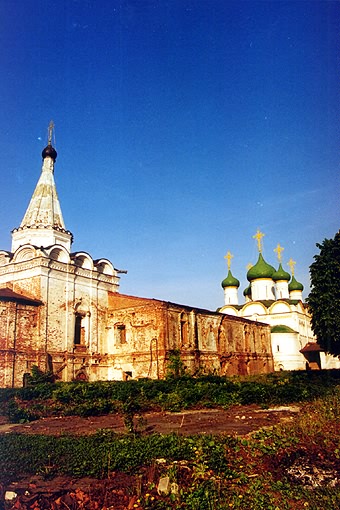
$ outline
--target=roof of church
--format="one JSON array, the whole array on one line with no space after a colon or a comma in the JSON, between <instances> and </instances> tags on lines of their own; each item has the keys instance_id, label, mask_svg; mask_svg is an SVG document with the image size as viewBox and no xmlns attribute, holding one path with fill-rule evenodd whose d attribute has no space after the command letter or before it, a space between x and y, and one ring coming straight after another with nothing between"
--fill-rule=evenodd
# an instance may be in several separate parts
<instances>
[{"instance_id":1,"label":"roof of church","mask_svg":"<svg viewBox=\"0 0 340 510\"><path fill-rule=\"evenodd\" d=\"M271 328L271 333L297 333L297 332L288 326L286 325L276 325Z\"/></svg>"},{"instance_id":2,"label":"roof of church","mask_svg":"<svg viewBox=\"0 0 340 510\"><path fill-rule=\"evenodd\" d=\"M284 270L281 263L280 262L278 269L278 270L273 273L272 278L275 281L279 281L286 280L287 282L289 281L291 277L289 273Z\"/></svg>"},{"instance_id":3,"label":"roof of church","mask_svg":"<svg viewBox=\"0 0 340 510\"><path fill-rule=\"evenodd\" d=\"M195 312L205 314L214 315L230 319L236 322L249 323L255 323L265 327L269 327L268 324L253 320L248 318L229 315L219 311L220 309L214 311L207 309L176 303L159 299L127 295L116 292L109 292L109 308L113 306L115 301L119 303L114 309L123 309L145 304L151 306L158 305L164 307L174 307L186 312Z\"/></svg>"},{"instance_id":4,"label":"roof of church","mask_svg":"<svg viewBox=\"0 0 340 510\"><path fill-rule=\"evenodd\" d=\"M55 244L61 244L69 250L73 239L72 233L66 229L56 189L54 178L54 169L57 153L52 144L52 137L54 125L51 120L48 131L49 133L47 146L42 150L43 163L40 177L34 191L20 226L12 231L12 251L25 244L33 244L38 243L39 246L47 246Z\"/></svg>"},{"instance_id":5,"label":"roof of church","mask_svg":"<svg viewBox=\"0 0 340 510\"><path fill-rule=\"evenodd\" d=\"M275 303L282 302L284 302L290 305L298 305L300 302L305 307L305 303L303 303L298 299L281 298L277 300L261 300L249 301L245 303L238 305L235 304L225 305L217 309L218 311L225 307L226 306L230 306L235 309L237 310L241 310L246 306L248 307L249 305L259 303L263 305L264 307L269 308Z\"/></svg>"},{"instance_id":6,"label":"roof of church","mask_svg":"<svg viewBox=\"0 0 340 510\"><path fill-rule=\"evenodd\" d=\"M289 291L293 291L297 290L299 291L303 291L304 287L303 287L302 283L301 283L296 280L294 275L293 274L292 279L288 286Z\"/></svg>"},{"instance_id":7,"label":"roof of church","mask_svg":"<svg viewBox=\"0 0 340 510\"><path fill-rule=\"evenodd\" d=\"M322 350L319 344L315 342L308 342L300 351L301 353L312 352L318 352L322 351Z\"/></svg>"},{"instance_id":8,"label":"roof of church","mask_svg":"<svg viewBox=\"0 0 340 510\"><path fill-rule=\"evenodd\" d=\"M228 287L239 287L240 285L240 283L238 279L234 277L229 269L227 277L222 281L221 285L223 288Z\"/></svg>"},{"instance_id":9,"label":"roof of church","mask_svg":"<svg viewBox=\"0 0 340 510\"><path fill-rule=\"evenodd\" d=\"M34 192L19 229L30 228L44 228L48 227L67 232L66 230L56 189L54 178L54 167L56 152L52 146L47 146L42 153L44 157L42 171Z\"/></svg>"},{"instance_id":10,"label":"roof of church","mask_svg":"<svg viewBox=\"0 0 340 510\"><path fill-rule=\"evenodd\" d=\"M39 300L33 299L27 296L20 294L17 293L8 288L0 288L0 300L11 301L17 301L33 305L40 305L43 303Z\"/></svg>"},{"instance_id":11,"label":"roof of church","mask_svg":"<svg viewBox=\"0 0 340 510\"><path fill-rule=\"evenodd\" d=\"M251 295L251 285L247 285L249 286L245 288L243 292L243 294L245 297L248 296L250 297Z\"/></svg>"},{"instance_id":12,"label":"roof of church","mask_svg":"<svg viewBox=\"0 0 340 510\"><path fill-rule=\"evenodd\" d=\"M259 253L259 255L257 263L248 270L247 277L248 281L251 281L256 279L265 278L272 278L272 276L275 272L275 268L269 264L265 261L262 255L262 253Z\"/></svg>"},{"instance_id":13,"label":"roof of church","mask_svg":"<svg viewBox=\"0 0 340 510\"><path fill-rule=\"evenodd\" d=\"M55 149L53 148L51 143L49 142L47 146L43 149L42 154L42 158L45 159L46 157L50 157L55 161L57 157L57 153Z\"/></svg>"}]
</instances>

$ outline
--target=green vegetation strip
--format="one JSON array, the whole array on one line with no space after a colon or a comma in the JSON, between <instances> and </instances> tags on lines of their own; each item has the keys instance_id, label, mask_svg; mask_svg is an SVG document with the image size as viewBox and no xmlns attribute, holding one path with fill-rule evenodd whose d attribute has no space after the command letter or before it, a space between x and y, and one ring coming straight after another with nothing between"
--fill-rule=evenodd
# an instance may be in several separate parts
<instances>
[{"instance_id":1,"label":"green vegetation strip","mask_svg":"<svg viewBox=\"0 0 340 510\"><path fill-rule=\"evenodd\" d=\"M175 434L165 435L156 434L144 437L136 437L132 435L117 436L108 430L104 430L92 436L68 436L56 437L36 435L7 434L0 437L0 464L2 468L1 479L8 479L25 475L41 474L50 475L64 474L78 477L89 476L97 478L108 477L111 471L128 471L135 470L140 466L150 464L154 459L164 457L165 451L167 460L193 460L195 456L195 445L199 443L209 457L211 468L217 469L224 454L223 445L236 442L227 436L216 440L209 436L204 436L199 439L190 437L186 438Z\"/></svg>"},{"instance_id":2,"label":"green vegetation strip","mask_svg":"<svg viewBox=\"0 0 340 510\"><path fill-rule=\"evenodd\" d=\"M139 499L141 508L153 510L183 508L190 510L227 510L232 507L247 510L289 510L293 509L332 510L340 507L340 438L339 433L340 411L340 387L335 374L321 374L317 376L280 374L275 380L276 385L292 389L291 382L298 386L304 381L307 394L327 393L322 397L306 402L294 420L271 428L262 429L245 438L222 435L216 436L201 435L185 437L174 434L143 436L134 434L116 435L111 430L103 430L92 436L36 436L11 433L0 436L0 482L4 484L38 474L49 480L58 475L70 475L72 479L77 477L112 478L112 472L124 471L136 477L148 466L157 471L156 485L160 476L168 476L171 482L178 485L180 493L158 497L155 484L142 487ZM232 382L243 388L250 388L253 380ZM150 382L140 382L135 386L127 384L129 399L131 387L144 387ZM181 386L183 381L172 381L172 391ZM78 386L86 391L95 389L95 385ZM264 394L258 389L256 393L262 399ZM294 477L287 469L294 468ZM200 380L200 384L213 382ZM52 386L52 392L60 388ZM16 392L11 398L19 398ZM313 479L314 485L307 483Z\"/></svg>"},{"instance_id":3,"label":"green vegetation strip","mask_svg":"<svg viewBox=\"0 0 340 510\"><path fill-rule=\"evenodd\" d=\"M258 404L264 406L283 405L295 402L300 402L327 395L335 387L340 384L340 371L283 372L245 378L237 377L230 378L213 376L197 377L170 377L164 380L115 381L86 383L82 382L62 383L40 383L23 389L0 389L0 413L7 415L11 422L23 422L33 420L41 417L69 415L90 416L117 412L127 416L139 412L154 410L177 411L198 407L203 408L219 407L226 408L232 405Z\"/></svg>"}]
</instances>

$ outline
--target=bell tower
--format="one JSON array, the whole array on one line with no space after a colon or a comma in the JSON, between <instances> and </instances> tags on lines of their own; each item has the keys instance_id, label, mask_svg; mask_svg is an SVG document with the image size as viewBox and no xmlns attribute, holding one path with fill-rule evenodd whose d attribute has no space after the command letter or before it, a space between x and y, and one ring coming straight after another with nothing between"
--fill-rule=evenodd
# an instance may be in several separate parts
<instances>
[{"instance_id":1,"label":"bell tower","mask_svg":"<svg viewBox=\"0 0 340 510\"><path fill-rule=\"evenodd\" d=\"M38 247L49 247L53 245L60 245L70 251L73 238L72 233L66 230L56 189L54 178L54 169L57 157L57 153L52 144L52 139L54 132L54 123L51 121L48 128L48 143L42 152L42 157L43 161L41 174L27 209L20 226L12 231L12 247L11 251L14 252L21 246L28 244Z\"/></svg>"}]
</instances>

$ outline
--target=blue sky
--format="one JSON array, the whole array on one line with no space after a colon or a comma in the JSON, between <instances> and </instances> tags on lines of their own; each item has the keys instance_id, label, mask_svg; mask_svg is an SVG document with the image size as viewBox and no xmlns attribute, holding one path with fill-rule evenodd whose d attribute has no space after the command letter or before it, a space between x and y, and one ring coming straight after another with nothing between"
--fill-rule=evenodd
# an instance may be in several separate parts
<instances>
[{"instance_id":1,"label":"blue sky","mask_svg":"<svg viewBox=\"0 0 340 510\"><path fill-rule=\"evenodd\" d=\"M232 272L241 282L239 298L242 303L247 264L257 262L257 243L252 237L259 227L264 233L264 259L277 267L274 249L279 242L285 249L282 256L285 270L291 256L296 262L296 278L305 285L305 298L309 287L309 266L318 250L314 244L334 235L339 228L339 1L119 0L3 0L0 4L1 71L0 90L1 115L0 120L0 248L10 250L10 230L19 226L41 171L41 151L46 144L48 122L54 119L57 155L55 178L66 227L74 233L73 251L88 251L94 258L107 257L117 268L129 270L121 279L121 292L213 309L223 305L221 282L228 272L224 256L229 249L233 255Z\"/></svg>"}]
</instances>

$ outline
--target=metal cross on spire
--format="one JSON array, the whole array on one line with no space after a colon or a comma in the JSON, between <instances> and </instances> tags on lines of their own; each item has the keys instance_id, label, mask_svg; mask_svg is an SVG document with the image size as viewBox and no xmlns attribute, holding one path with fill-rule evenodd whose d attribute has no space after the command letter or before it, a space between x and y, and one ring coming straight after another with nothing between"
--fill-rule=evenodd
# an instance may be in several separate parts
<instances>
[{"instance_id":1,"label":"metal cross on spire","mask_svg":"<svg viewBox=\"0 0 340 510\"><path fill-rule=\"evenodd\" d=\"M284 250L283 246L282 248L279 242L277 246L273 251L277 253L277 256L280 263L282 262L282 253Z\"/></svg>"},{"instance_id":2,"label":"metal cross on spire","mask_svg":"<svg viewBox=\"0 0 340 510\"><path fill-rule=\"evenodd\" d=\"M54 127L54 122L51 120L48 127L48 145L52 145L52 139Z\"/></svg>"},{"instance_id":3,"label":"metal cross on spire","mask_svg":"<svg viewBox=\"0 0 340 510\"><path fill-rule=\"evenodd\" d=\"M294 275L295 269L294 265L295 266L296 263L291 257L287 264L290 267L291 271L293 277Z\"/></svg>"},{"instance_id":4,"label":"metal cross on spire","mask_svg":"<svg viewBox=\"0 0 340 510\"><path fill-rule=\"evenodd\" d=\"M258 228L257 231L255 235L252 237L255 238L257 241L258 246L258 250L261 254L263 249L262 239L265 235L266 234L262 233Z\"/></svg>"},{"instance_id":5,"label":"metal cross on spire","mask_svg":"<svg viewBox=\"0 0 340 510\"><path fill-rule=\"evenodd\" d=\"M227 261L228 270L230 270L231 263L231 259L234 257L229 250L226 255L224 257Z\"/></svg>"}]
</instances>

